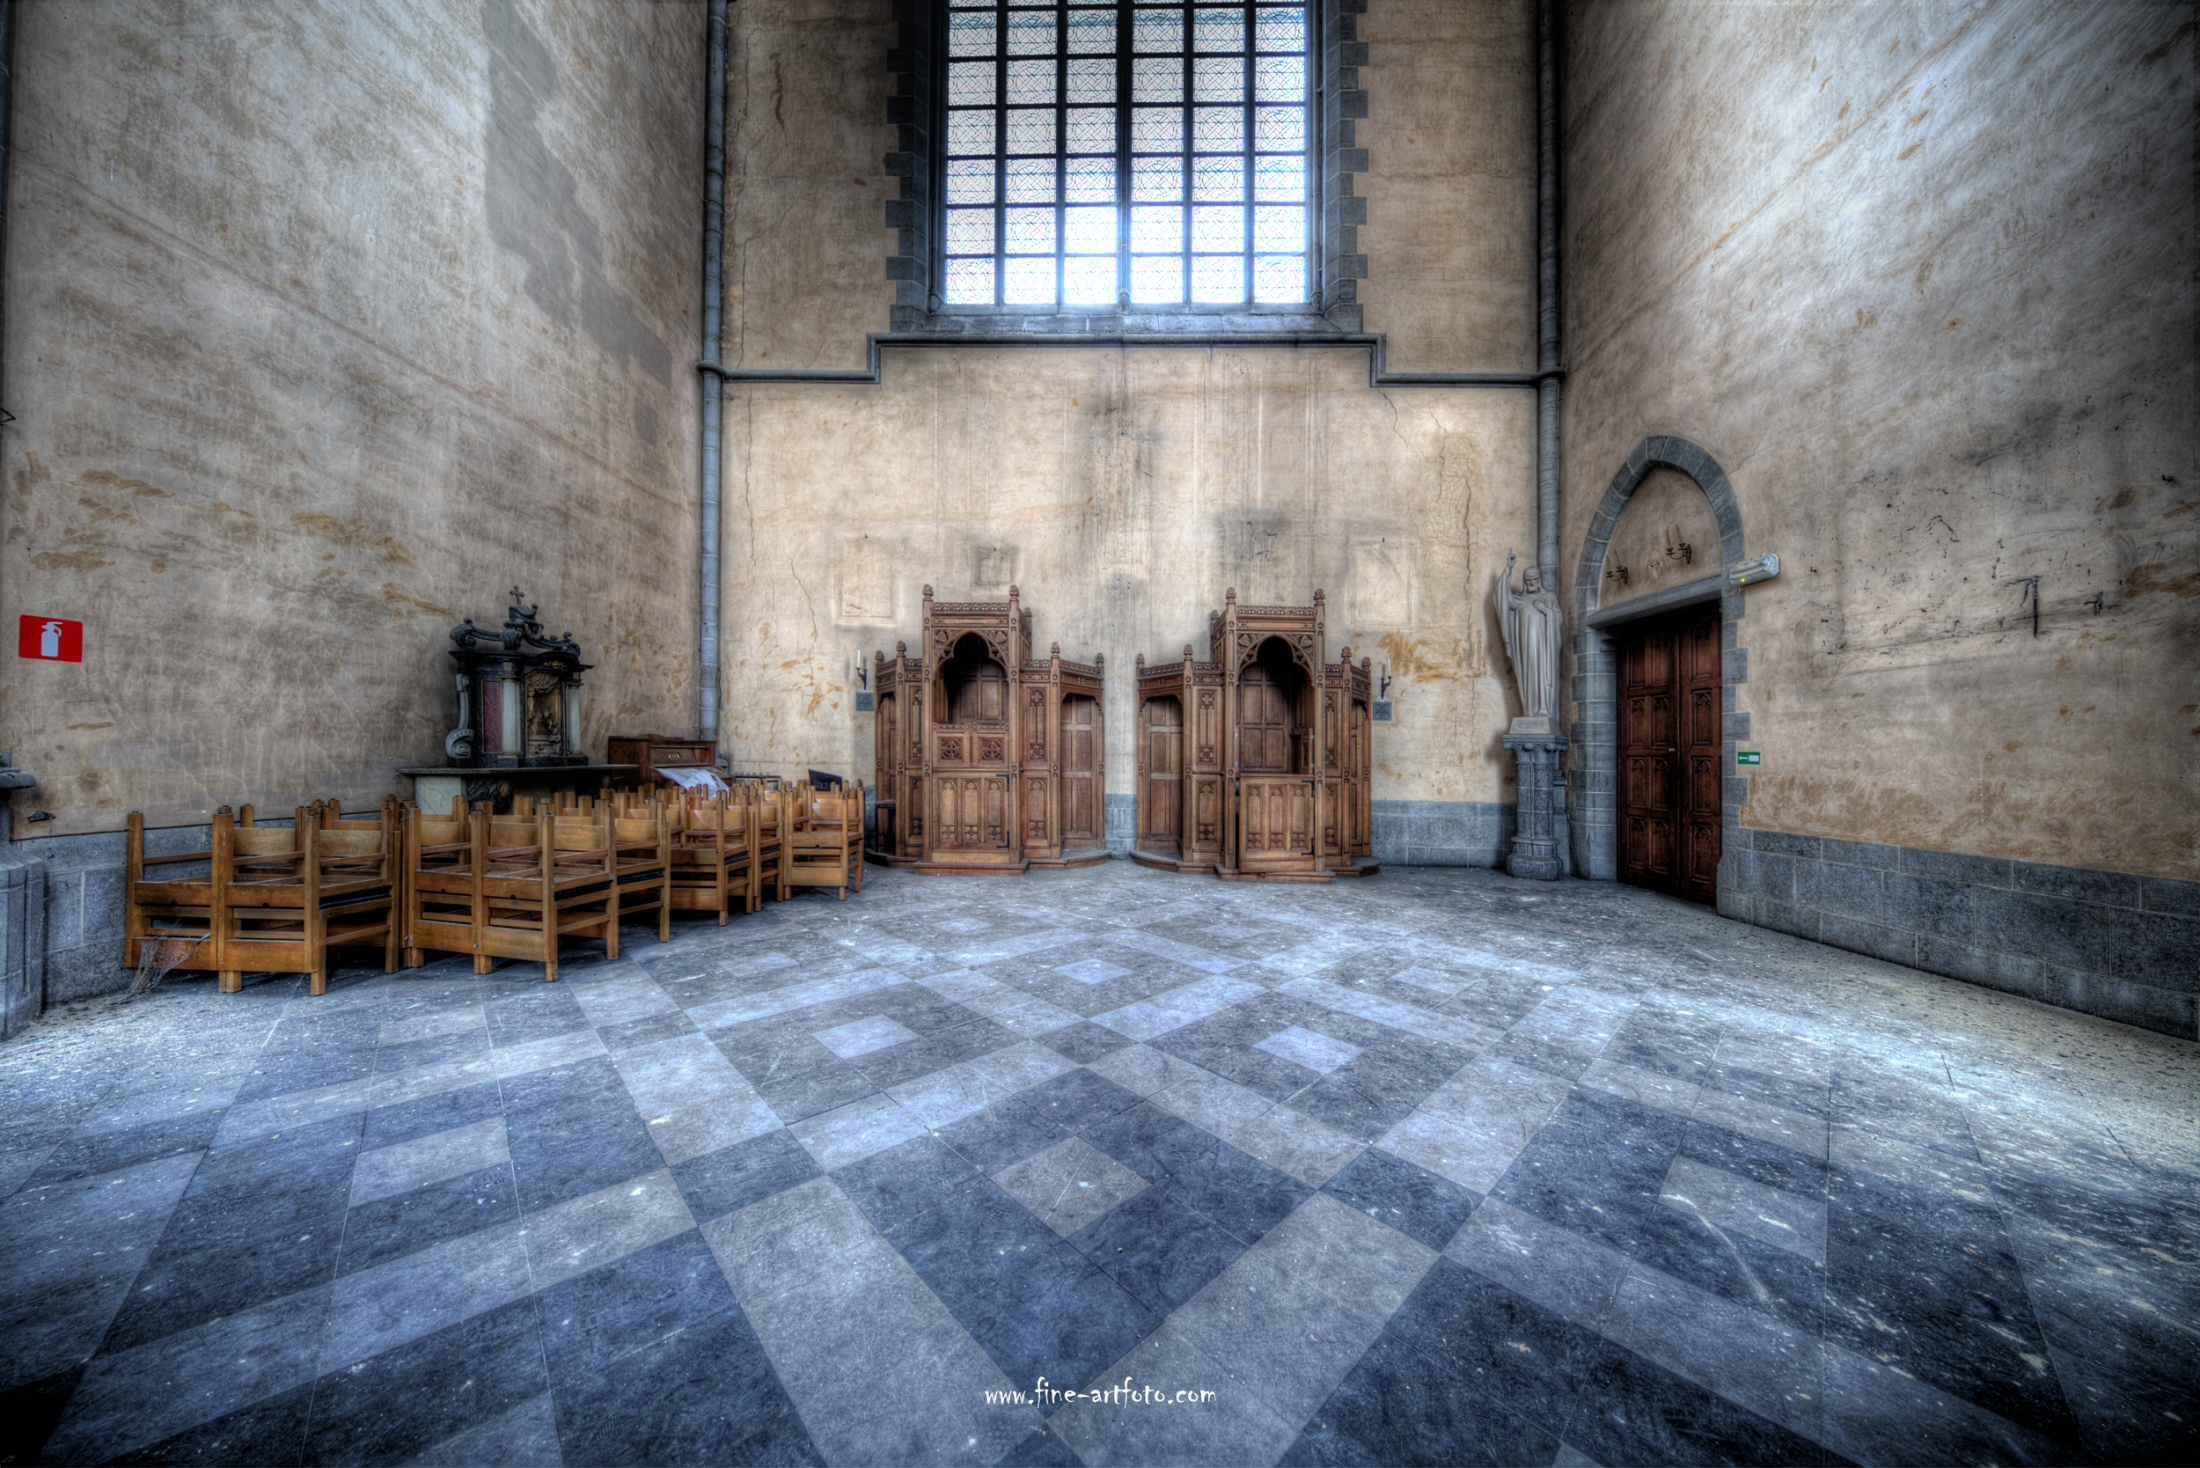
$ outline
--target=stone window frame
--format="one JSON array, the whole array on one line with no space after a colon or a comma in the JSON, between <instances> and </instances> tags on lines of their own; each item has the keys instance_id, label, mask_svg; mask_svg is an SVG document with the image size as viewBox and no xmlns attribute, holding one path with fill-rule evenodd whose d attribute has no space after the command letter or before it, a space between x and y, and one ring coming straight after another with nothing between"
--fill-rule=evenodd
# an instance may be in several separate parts
<instances>
[{"instance_id":1,"label":"stone window frame","mask_svg":"<svg viewBox=\"0 0 2200 1468\"><path fill-rule=\"evenodd\" d=\"M1747 681L1747 652L1741 641L1740 623L1746 612L1744 591L1729 584L1730 569L1748 559L1741 509L1726 473L1708 452L1686 439L1651 435L1637 445L1610 482L1587 531L1577 567L1574 592L1572 770L1568 793L1568 823L1575 872L1588 880L1618 880L1616 797L1618 748L1617 669L1611 626L1717 598L1721 612L1722 732L1721 746L1722 848L1717 880L1719 910L1730 916L1729 903L1741 810L1747 799L1748 782L1736 774L1735 754L1739 741L1749 738L1749 713L1736 710L1738 688ZM1622 514L1649 471L1669 467L1688 477L1705 494L1720 533L1721 567L1715 578L1674 589L1678 596L1653 594L1623 602L1595 627L1588 619L1600 609L1605 560Z\"/></svg>"},{"instance_id":2,"label":"stone window frame","mask_svg":"<svg viewBox=\"0 0 2200 1468\"><path fill-rule=\"evenodd\" d=\"M942 160L939 131L945 105L944 0L894 0L897 42L887 55L895 83L886 118L897 130L896 149L885 157L887 175L900 179L898 196L885 202L885 223L897 236L885 270L895 287L890 330L895 334L1050 337L1177 336L1200 339L1294 335L1357 335L1364 327L1357 283L1368 274L1356 231L1367 222L1366 197L1357 192L1356 177L1368 171L1367 149L1359 145L1356 124L1368 117L1367 93L1359 84L1369 47L1357 34L1368 0L1306 0L1316 51L1311 57L1316 94L1311 156L1310 216L1318 230L1313 303L1302 307L1170 307L1147 309L972 310L945 306L938 295L939 245L943 235L944 205L938 185Z\"/></svg>"}]
</instances>

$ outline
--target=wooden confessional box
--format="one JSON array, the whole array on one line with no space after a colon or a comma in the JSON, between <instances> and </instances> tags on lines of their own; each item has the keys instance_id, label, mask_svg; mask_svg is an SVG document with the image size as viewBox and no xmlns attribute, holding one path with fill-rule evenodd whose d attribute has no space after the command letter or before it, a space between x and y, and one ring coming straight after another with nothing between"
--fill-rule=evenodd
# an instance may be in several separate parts
<instances>
[{"instance_id":1,"label":"wooden confessional box","mask_svg":"<svg viewBox=\"0 0 2200 1468\"><path fill-rule=\"evenodd\" d=\"M875 729L878 806L871 850L874 860L931 872L1020 872L1029 867L1081 866L1106 860L1102 696L1104 665L1066 662L1057 643L1043 660L1032 657L1030 616L1013 586L1005 603L937 603L926 585L919 657L898 642L894 657L877 656Z\"/></svg>"},{"instance_id":2,"label":"wooden confessional box","mask_svg":"<svg viewBox=\"0 0 2200 1468\"><path fill-rule=\"evenodd\" d=\"M1313 881L1375 873L1370 826L1371 727L1368 661L1353 665L1348 647L1336 663L1324 662L1324 594L1317 589L1312 607L1238 606L1233 588L1220 614L1210 614L1210 659L1199 662L1188 644L1179 662L1149 667L1141 655L1137 668L1137 826L1133 855L1142 865L1242 879Z\"/></svg>"}]
</instances>

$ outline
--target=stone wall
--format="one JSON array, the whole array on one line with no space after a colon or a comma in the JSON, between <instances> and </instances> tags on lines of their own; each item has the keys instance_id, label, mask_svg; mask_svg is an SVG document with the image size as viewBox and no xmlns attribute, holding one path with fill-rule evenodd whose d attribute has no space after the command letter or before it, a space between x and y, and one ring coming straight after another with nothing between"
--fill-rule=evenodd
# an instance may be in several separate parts
<instances>
[{"instance_id":1,"label":"stone wall","mask_svg":"<svg viewBox=\"0 0 2200 1468\"><path fill-rule=\"evenodd\" d=\"M1206 648L1206 618L1232 586L1246 602L1303 604L1326 591L1330 656L1346 645L1391 672L1399 722L1374 730L1376 846L1395 860L1494 863L1511 800L1512 762L1497 740L1516 707L1490 598L1509 550L1533 556L1533 393L1511 389L1371 388L1366 348L886 347L877 384L737 383L728 390L725 741L737 769L873 772L873 716L852 713L857 665L917 634L921 586L948 600L1003 599L1014 583L1033 614L1035 649L1107 662L1106 770L1111 812L1134 791L1132 666ZM1517 372L1533 368L1533 7L1525 2L1465 6L1416 0L1370 0L1355 18L1368 116L1353 125L1368 166L1353 178L1364 329L1386 335L1391 370ZM729 167L729 365L752 370L865 368L867 336L891 328L900 182L887 168L901 144L888 54L901 37L892 0L765 0L737 7Z\"/></svg>"},{"instance_id":2,"label":"stone wall","mask_svg":"<svg viewBox=\"0 0 2200 1468\"><path fill-rule=\"evenodd\" d=\"M1729 743L1762 751L1762 766L1728 770L1732 818L1721 910L1838 944L2190 1036L2200 941L2187 898L2200 871L2200 515L2194 433L2194 6L2066 3L1734 5L1599 3L1569 6L1564 55L1566 386L1563 547L1570 606L1597 607L1605 488L1647 441L1686 445L1723 469L1747 555L1780 554L1781 578L1729 597ZM1610 747L1592 741L1576 748L1574 839L1584 866L1610 836ZM1606 731L1611 690L1585 643L1573 668L1576 731ZM1912 875L1963 887L1921 896Z\"/></svg>"},{"instance_id":3,"label":"stone wall","mask_svg":"<svg viewBox=\"0 0 2200 1468\"><path fill-rule=\"evenodd\" d=\"M0 743L39 783L10 802L18 856L50 856L48 932L62 995L122 980L98 949L115 941L122 817L141 809L154 827L201 828L215 806L249 801L276 812L324 795L363 803L403 787L398 765L437 761L455 710L444 634L464 616L497 624L515 583L591 658L584 737L598 757L611 731L693 728L696 388L703 18L699 4L401 3L316 7L83 0L17 7L6 308L9 412L0 441L0 618L30 613L86 622L83 664L15 662L0 689Z\"/></svg>"}]
</instances>

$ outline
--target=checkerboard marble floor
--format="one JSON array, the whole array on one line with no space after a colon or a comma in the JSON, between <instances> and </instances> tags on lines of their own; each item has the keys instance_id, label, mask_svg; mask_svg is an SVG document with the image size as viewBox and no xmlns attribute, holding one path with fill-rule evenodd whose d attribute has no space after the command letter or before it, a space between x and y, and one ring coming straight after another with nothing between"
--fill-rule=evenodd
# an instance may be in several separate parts
<instances>
[{"instance_id":1,"label":"checkerboard marble floor","mask_svg":"<svg viewBox=\"0 0 2200 1468\"><path fill-rule=\"evenodd\" d=\"M1613 885L1518 883L1490 871L1401 870L1328 888L1239 886L1110 864L1095 870L964 881L877 870L846 904L821 894L570 965L554 987L529 965L342 974L321 999L274 979L224 997L199 980L54 1016L0 1051L0 1461L296 1463L1465 1463L2192 1461L2199 1457L2200 1215L2195 1189L2195 1048L1834 951Z\"/></svg>"}]
</instances>

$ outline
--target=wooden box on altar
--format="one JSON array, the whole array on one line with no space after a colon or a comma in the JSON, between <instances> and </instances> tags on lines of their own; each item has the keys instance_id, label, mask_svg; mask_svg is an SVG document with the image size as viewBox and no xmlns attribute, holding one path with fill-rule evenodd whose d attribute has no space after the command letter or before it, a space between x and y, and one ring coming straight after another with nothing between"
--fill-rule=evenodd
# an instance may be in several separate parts
<instances>
[{"instance_id":1,"label":"wooden box on altar","mask_svg":"<svg viewBox=\"0 0 2200 1468\"><path fill-rule=\"evenodd\" d=\"M629 764L639 767L641 785L673 787L677 784L657 772L667 768L696 768L716 770L717 746L713 740L675 738L666 736L638 735L624 737L614 736L608 740L608 760L615 764Z\"/></svg>"},{"instance_id":2,"label":"wooden box on altar","mask_svg":"<svg viewBox=\"0 0 2200 1468\"><path fill-rule=\"evenodd\" d=\"M1371 759L1368 661L1353 665L1348 647L1336 663L1325 662L1325 596L1317 589L1311 607L1238 606L1233 588L1220 613L1210 615L1210 657L1199 661L1188 644L1180 660L1149 667L1141 655L1136 669L1137 821L1133 855L1142 865L1223 876L1320 882L1373 872L1370 814Z\"/></svg>"},{"instance_id":3,"label":"wooden box on altar","mask_svg":"<svg viewBox=\"0 0 2200 1468\"><path fill-rule=\"evenodd\" d=\"M899 642L891 659L880 653L875 664L877 805L871 853L876 860L932 872L1020 872L1031 866L1075 866L1105 860L1102 665L1064 661L1057 643L1043 660L1032 657L1031 618L1014 586L1002 603L937 603L926 585L918 655Z\"/></svg>"}]
</instances>

